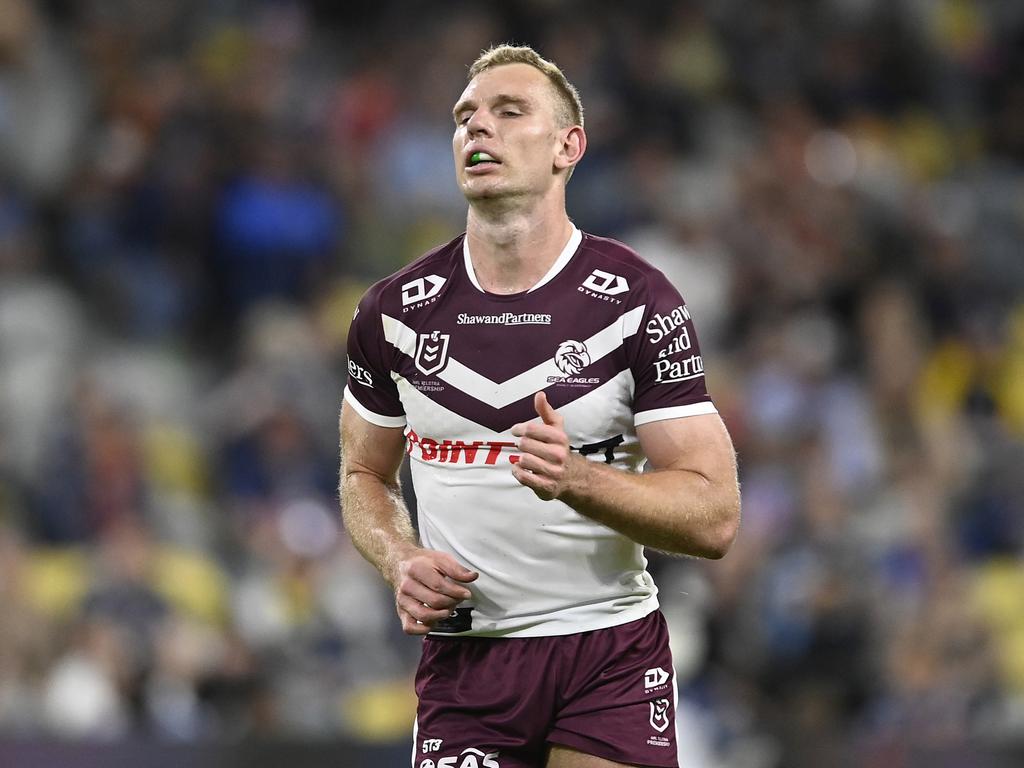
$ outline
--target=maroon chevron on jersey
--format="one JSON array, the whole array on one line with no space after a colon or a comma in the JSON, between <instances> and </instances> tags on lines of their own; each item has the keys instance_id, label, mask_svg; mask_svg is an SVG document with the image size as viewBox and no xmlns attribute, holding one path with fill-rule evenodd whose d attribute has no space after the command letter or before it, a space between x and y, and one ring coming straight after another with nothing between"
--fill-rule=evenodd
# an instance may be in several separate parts
<instances>
[{"instance_id":1,"label":"maroon chevron on jersey","mask_svg":"<svg viewBox=\"0 0 1024 768\"><path fill-rule=\"evenodd\" d=\"M487 294L478 283L463 235L373 286L362 299L348 335L349 375L344 398L361 417L378 426L404 429L418 502L421 537L425 546L446 551L482 575L472 586L467 633L510 636L558 635L615 625L640 618L658 606L642 547L556 501L544 502L516 482L509 469L517 457L512 425L534 418L533 395L542 389L563 418L572 446L593 461L607 461L629 471L640 471L643 461L635 427L649 422L716 412L705 385L703 364L691 316L677 289L624 244L575 231L551 270L530 291L509 295Z\"/></svg>"}]
</instances>

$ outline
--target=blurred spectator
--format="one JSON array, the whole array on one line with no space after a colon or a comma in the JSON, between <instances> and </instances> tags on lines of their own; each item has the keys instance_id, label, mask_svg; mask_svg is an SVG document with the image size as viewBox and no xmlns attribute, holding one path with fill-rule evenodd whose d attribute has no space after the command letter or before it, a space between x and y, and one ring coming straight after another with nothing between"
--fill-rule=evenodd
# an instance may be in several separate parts
<instances>
[{"instance_id":1,"label":"blurred spectator","mask_svg":"<svg viewBox=\"0 0 1024 768\"><path fill-rule=\"evenodd\" d=\"M341 224L338 211L326 190L299 175L297 166L298 139L273 136L256 141L252 170L243 174L226 189L217 216L220 277L228 302L242 311L258 301L273 297L295 300L309 297L317 280L323 278L333 255Z\"/></svg>"}]
</instances>

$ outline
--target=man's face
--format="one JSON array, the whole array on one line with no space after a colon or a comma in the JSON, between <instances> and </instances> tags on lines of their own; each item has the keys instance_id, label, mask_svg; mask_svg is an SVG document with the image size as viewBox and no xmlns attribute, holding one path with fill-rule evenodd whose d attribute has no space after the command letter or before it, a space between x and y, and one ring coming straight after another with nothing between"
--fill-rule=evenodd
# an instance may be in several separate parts
<instances>
[{"instance_id":1,"label":"man's face","mask_svg":"<svg viewBox=\"0 0 1024 768\"><path fill-rule=\"evenodd\" d=\"M559 128L556 112L556 95L546 76L530 65L517 63L490 68L473 78L459 99L453 111L456 126L453 138L453 149L457 181L468 200L542 194L555 183L562 183L555 173L554 162L564 130Z\"/></svg>"}]
</instances>

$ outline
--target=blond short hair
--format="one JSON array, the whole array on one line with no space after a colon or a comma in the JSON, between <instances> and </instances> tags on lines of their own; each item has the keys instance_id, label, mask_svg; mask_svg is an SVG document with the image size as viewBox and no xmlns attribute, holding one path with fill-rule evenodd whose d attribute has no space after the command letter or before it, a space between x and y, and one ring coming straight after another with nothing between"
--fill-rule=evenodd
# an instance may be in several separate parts
<instances>
[{"instance_id":1,"label":"blond short hair","mask_svg":"<svg viewBox=\"0 0 1024 768\"><path fill-rule=\"evenodd\" d=\"M515 46L508 44L500 44L484 51L469 68L468 81L472 79L482 72L498 66L520 63L529 65L544 73L554 88L558 98L557 117L563 128L575 125L584 126L584 112L579 93L556 64L542 57L530 46Z\"/></svg>"}]
</instances>

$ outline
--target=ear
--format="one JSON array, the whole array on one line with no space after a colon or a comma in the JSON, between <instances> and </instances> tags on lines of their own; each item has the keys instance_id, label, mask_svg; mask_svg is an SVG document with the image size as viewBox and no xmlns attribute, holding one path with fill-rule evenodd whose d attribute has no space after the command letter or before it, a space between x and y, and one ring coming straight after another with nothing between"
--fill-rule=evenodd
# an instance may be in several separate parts
<instances>
[{"instance_id":1,"label":"ear","mask_svg":"<svg viewBox=\"0 0 1024 768\"><path fill-rule=\"evenodd\" d=\"M560 131L560 141L554 161L555 170L571 169L578 163L585 153L587 145L587 139L584 129L579 125Z\"/></svg>"}]
</instances>

